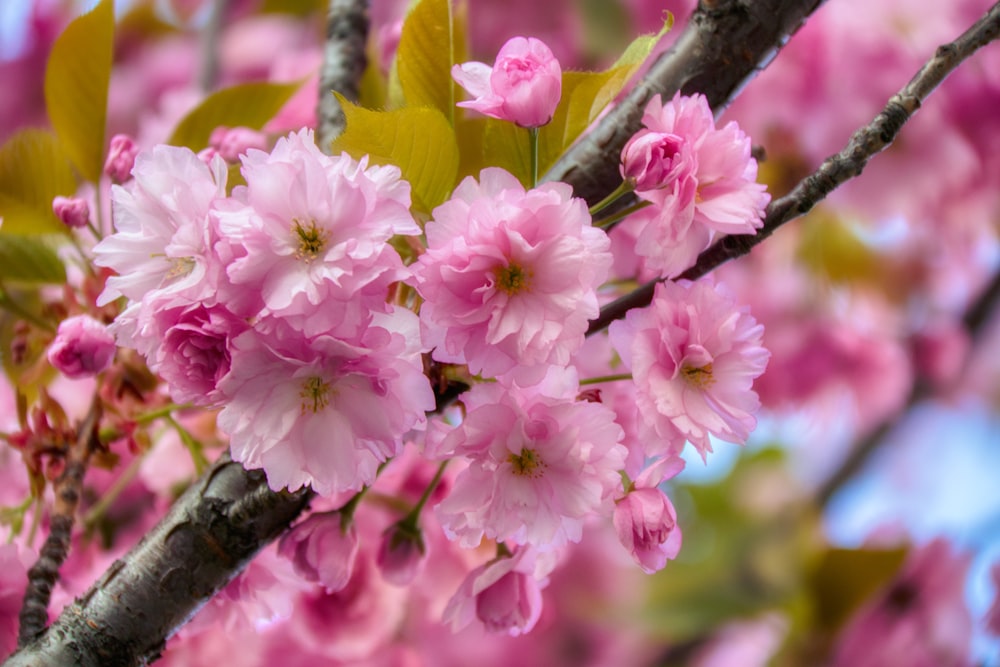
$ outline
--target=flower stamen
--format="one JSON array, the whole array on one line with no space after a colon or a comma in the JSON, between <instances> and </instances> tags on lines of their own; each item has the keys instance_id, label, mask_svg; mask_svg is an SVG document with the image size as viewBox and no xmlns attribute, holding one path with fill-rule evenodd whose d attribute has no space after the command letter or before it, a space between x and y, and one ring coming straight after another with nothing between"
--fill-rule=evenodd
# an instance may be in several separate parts
<instances>
[{"instance_id":1,"label":"flower stamen","mask_svg":"<svg viewBox=\"0 0 1000 667\"><path fill-rule=\"evenodd\" d=\"M296 258L308 263L312 261L321 254L325 247L329 234L328 230L318 228L314 220L310 220L307 227L299 219L293 219L293 231L298 235L299 245L295 253Z\"/></svg>"},{"instance_id":2,"label":"flower stamen","mask_svg":"<svg viewBox=\"0 0 1000 667\"><path fill-rule=\"evenodd\" d=\"M511 453L507 460L511 463L513 473L517 476L523 477L540 478L543 474L544 470L547 466L534 449L522 448L520 454Z\"/></svg>"},{"instance_id":3,"label":"flower stamen","mask_svg":"<svg viewBox=\"0 0 1000 667\"><path fill-rule=\"evenodd\" d=\"M701 367L685 366L681 368L681 373L686 381L690 384L699 389L706 389L714 384L715 380L713 376L713 371L712 364L708 363Z\"/></svg>"},{"instance_id":4,"label":"flower stamen","mask_svg":"<svg viewBox=\"0 0 1000 667\"><path fill-rule=\"evenodd\" d=\"M496 285L499 290L509 295L513 295L528 290L529 286L530 273L524 270L520 265L512 263L506 266L498 267L495 271Z\"/></svg>"},{"instance_id":5,"label":"flower stamen","mask_svg":"<svg viewBox=\"0 0 1000 667\"><path fill-rule=\"evenodd\" d=\"M305 414L308 410L315 414L329 405L330 384L317 376L312 376L305 381L300 392L300 396L303 400L301 406L301 413Z\"/></svg>"}]
</instances>

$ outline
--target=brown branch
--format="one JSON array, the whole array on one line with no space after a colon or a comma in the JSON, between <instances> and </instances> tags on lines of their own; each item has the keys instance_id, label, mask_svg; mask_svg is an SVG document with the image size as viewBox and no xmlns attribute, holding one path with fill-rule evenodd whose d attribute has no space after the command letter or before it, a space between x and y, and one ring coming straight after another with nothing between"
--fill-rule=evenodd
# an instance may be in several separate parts
<instances>
[{"instance_id":1,"label":"brown branch","mask_svg":"<svg viewBox=\"0 0 1000 667\"><path fill-rule=\"evenodd\" d=\"M99 445L97 430L102 410L102 406L99 397L95 396L88 414L78 429L76 440L68 449L63 471L54 484L55 498L49 533L41 549L38 559L28 572L28 581L19 618L18 647L23 646L44 632L48 619L48 608L52 591L62 565L68 555L72 530L79 501L83 478L92 454Z\"/></svg>"},{"instance_id":2,"label":"brown branch","mask_svg":"<svg viewBox=\"0 0 1000 667\"><path fill-rule=\"evenodd\" d=\"M728 261L746 254L784 224L805 214L841 184L860 175L870 159L893 142L902 127L916 112L924 101L952 70L979 49L1000 36L1000 3L997 3L956 40L937 49L934 55L904 87L892 97L871 123L857 130L841 152L826 159L817 170L798 183L793 191L769 204L763 226L755 235L734 235L724 237L700 254L694 266L680 275L680 279L695 280ZM591 322L588 334L604 329L614 320L622 318L631 308L647 306L651 301L657 280L653 281L605 306L597 319Z\"/></svg>"},{"instance_id":3,"label":"brown branch","mask_svg":"<svg viewBox=\"0 0 1000 667\"><path fill-rule=\"evenodd\" d=\"M723 109L751 77L769 63L788 39L821 4L823 0L701 0L685 29L672 48L660 56L643 78L623 101L608 112L601 122L563 155L543 177L544 181L562 181L573 185L576 196L586 199L591 206L611 192L621 180L618 171L619 155L625 143L641 126L641 117L648 102L656 93L670 98L677 91L687 94L698 92L705 95L713 109Z\"/></svg>"},{"instance_id":4,"label":"brown branch","mask_svg":"<svg viewBox=\"0 0 1000 667\"><path fill-rule=\"evenodd\" d=\"M322 151L330 153L330 144L345 128L345 117L332 91L337 91L353 102L358 98L360 81L367 63L365 48L370 23L368 14L369 4L366 0L329 0L327 20L327 37L324 48L324 57L320 75L319 91L317 141Z\"/></svg>"}]
</instances>

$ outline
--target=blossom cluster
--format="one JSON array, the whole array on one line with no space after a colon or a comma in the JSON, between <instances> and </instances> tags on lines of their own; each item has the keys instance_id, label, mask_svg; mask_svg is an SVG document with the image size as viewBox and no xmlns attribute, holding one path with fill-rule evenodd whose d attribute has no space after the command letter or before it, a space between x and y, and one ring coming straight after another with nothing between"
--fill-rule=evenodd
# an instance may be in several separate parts
<instances>
[{"instance_id":1,"label":"blossom cluster","mask_svg":"<svg viewBox=\"0 0 1000 667\"><path fill-rule=\"evenodd\" d=\"M138 155L129 180L113 187L115 233L95 246L96 264L113 270L99 303L125 297L125 306L111 328L120 344L138 349L178 402L217 409L233 458L249 468L262 468L273 489L311 487L332 509L311 516L285 536L280 549L302 577L333 595L355 584L362 564L353 513L388 461L402 456L406 442L418 446L426 463L443 465L411 512L384 530L375 564L392 584L412 581L427 548L419 512L439 482L448 489L432 502L441 534L462 550L493 544L496 558L471 569L443 611L444 621L458 629L477 617L487 628L521 634L539 619L541 592L566 545L580 541L595 519L613 525L622 544L646 573L656 571L677 555L682 540L677 514L661 483L681 472L683 444L690 442L703 457L711 451L710 436L743 444L754 426L758 399L751 386L768 362L760 325L711 282L669 282L658 287L652 304L613 324L603 359L587 359L586 334L615 278L612 240L568 185L554 182L528 188L508 171L492 167L464 179L421 225L410 211L410 189L397 168L321 153L308 130L280 138L269 152L259 149L260 134L223 154L162 146ZM625 223L642 227L632 251L666 274L716 234L753 232L766 199L743 135L732 125L716 131L703 97L651 102L643 130L623 151L624 183L653 205ZM478 63L455 68L454 77L482 99L462 105L533 130L549 121L559 97L559 66L543 43L524 39L509 43L492 69ZM438 405L429 376L469 384L458 406ZM227 192L227 163L239 151L244 183ZM610 395L624 391L633 397L631 412Z\"/></svg>"}]
</instances>

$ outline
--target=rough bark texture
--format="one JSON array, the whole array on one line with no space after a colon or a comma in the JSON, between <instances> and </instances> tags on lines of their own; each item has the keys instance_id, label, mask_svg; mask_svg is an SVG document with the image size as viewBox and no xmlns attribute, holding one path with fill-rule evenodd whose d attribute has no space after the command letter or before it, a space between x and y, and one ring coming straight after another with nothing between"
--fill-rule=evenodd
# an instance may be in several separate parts
<instances>
[{"instance_id":1,"label":"rough bark texture","mask_svg":"<svg viewBox=\"0 0 1000 667\"><path fill-rule=\"evenodd\" d=\"M749 79L770 62L788 39L821 4L823 0L701 0L690 21L672 48L661 55L646 75L620 104L610 111L600 125L569 150L542 178L547 181L563 181L573 185L576 196L585 198L591 206L600 201L620 183L618 168L620 152L627 140L640 128L643 112L649 100L657 93L670 98L679 90L684 94L703 93L713 109L719 110L725 107Z\"/></svg>"},{"instance_id":2,"label":"rough bark texture","mask_svg":"<svg viewBox=\"0 0 1000 667\"><path fill-rule=\"evenodd\" d=\"M65 609L57 621L39 639L9 657L6 667L52 666L113 667L146 664L159 657L166 640L250 561L259 550L275 539L308 504L309 492L273 493L259 471L249 472L227 458L217 463L177 501L163 520L124 558L115 562L90 590Z\"/></svg>"},{"instance_id":3,"label":"rough bark texture","mask_svg":"<svg viewBox=\"0 0 1000 667\"><path fill-rule=\"evenodd\" d=\"M330 153L330 144L345 128L345 117L332 91L337 91L353 102L358 99L360 79L367 63L365 48L369 27L369 4L367 0L329 0L327 23L327 37L324 47L324 57L320 77L318 109L317 143L324 152Z\"/></svg>"}]
</instances>

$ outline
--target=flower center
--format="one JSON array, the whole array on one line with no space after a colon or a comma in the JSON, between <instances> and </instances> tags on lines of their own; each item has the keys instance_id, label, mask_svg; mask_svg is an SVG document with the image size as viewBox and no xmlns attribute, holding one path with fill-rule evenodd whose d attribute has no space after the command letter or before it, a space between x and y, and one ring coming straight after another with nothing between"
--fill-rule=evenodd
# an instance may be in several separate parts
<instances>
[{"instance_id":1,"label":"flower center","mask_svg":"<svg viewBox=\"0 0 1000 667\"><path fill-rule=\"evenodd\" d=\"M308 263L315 259L324 250L329 234L327 230L318 228L314 220L310 220L307 226L297 219L293 219L293 231L297 234L299 243L298 248L295 253L296 258Z\"/></svg>"},{"instance_id":2,"label":"flower center","mask_svg":"<svg viewBox=\"0 0 1000 667\"><path fill-rule=\"evenodd\" d=\"M184 276L190 273L195 268L195 259L190 257L171 258L171 267L165 277L170 280Z\"/></svg>"},{"instance_id":3,"label":"flower center","mask_svg":"<svg viewBox=\"0 0 1000 667\"><path fill-rule=\"evenodd\" d=\"M533 449L522 448L520 454L510 454L508 460L512 466L513 473L518 476L536 478L541 477L546 465Z\"/></svg>"},{"instance_id":4,"label":"flower center","mask_svg":"<svg viewBox=\"0 0 1000 667\"><path fill-rule=\"evenodd\" d=\"M321 378L317 376L311 376L303 384L300 393L302 400L301 409L302 415L309 411L314 414L318 412L329 404L330 385Z\"/></svg>"},{"instance_id":5,"label":"flower center","mask_svg":"<svg viewBox=\"0 0 1000 667\"><path fill-rule=\"evenodd\" d=\"M528 289L528 282L530 275L520 266L516 264L512 264L502 267L498 267L495 271L496 285L498 289L509 295L513 295Z\"/></svg>"},{"instance_id":6,"label":"flower center","mask_svg":"<svg viewBox=\"0 0 1000 667\"><path fill-rule=\"evenodd\" d=\"M687 366L682 367L681 372L687 382L698 389L706 389L714 383L712 363L708 363L701 367Z\"/></svg>"}]
</instances>

